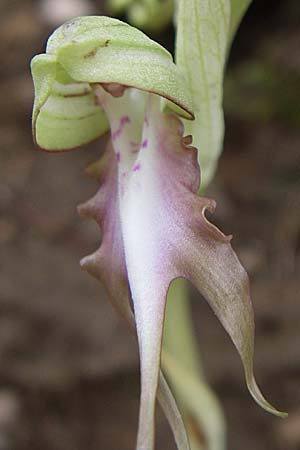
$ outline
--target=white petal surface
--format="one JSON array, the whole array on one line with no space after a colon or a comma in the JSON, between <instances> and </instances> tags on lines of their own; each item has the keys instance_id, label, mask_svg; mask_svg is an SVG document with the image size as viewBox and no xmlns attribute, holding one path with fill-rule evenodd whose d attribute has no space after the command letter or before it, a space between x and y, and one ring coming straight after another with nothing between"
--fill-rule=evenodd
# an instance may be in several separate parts
<instances>
[{"instance_id":1,"label":"white petal surface","mask_svg":"<svg viewBox=\"0 0 300 450\"><path fill-rule=\"evenodd\" d=\"M154 424L155 402L159 371L162 333L167 292L172 280L180 276L191 280L207 300L233 341L243 361L248 386L255 399L261 406L277 415L282 415L265 400L256 385L253 374L254 323L247 275L230 245L231 237L226 237L213 225L206 220L205 210L214 211L215 201L196 196L199 184L199 171L196 150L188 145L191 141L190 137L182 138L183 125L175 115L161 113L160 97L148 93L147 106L143 116L140 111L136 118L130 107L131 90L119 100L102 90L99 94L101 105L111 123L113 145L117 156L119 177L118 199L126 267L133 304L140 351L141 375L141 398L137 450L152 450L154 446ZM134 124L142 122L142 135L140 136ZM127 115L124 109L127 103Z\"/></svg>"}]
</instances>

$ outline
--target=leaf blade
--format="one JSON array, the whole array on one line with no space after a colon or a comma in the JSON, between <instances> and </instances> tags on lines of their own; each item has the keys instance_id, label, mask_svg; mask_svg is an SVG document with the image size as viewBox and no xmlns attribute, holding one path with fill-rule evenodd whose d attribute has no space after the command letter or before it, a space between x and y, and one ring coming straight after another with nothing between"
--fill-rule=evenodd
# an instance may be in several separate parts
<instances>
[{"instance_id":1,"label":"leaf blade","mask_svg":"<svg viewBox=\"0 0 300 450\"><path fill-rule=\"evenodd\" d=\"M202 192L211 181L216 169L217 162L222 148L224 129L224 123L222 105L223 87L223 74L227 51L227 45L230 23L230 0L180 0L177 17L176 60L177 65L183 70L189 87L192 93L194 105L195 121L190 123L185 122L185 134L193 134L194 144L199 151L198 155L202 177L201 188Z\"/></svg>"}]
</instances>

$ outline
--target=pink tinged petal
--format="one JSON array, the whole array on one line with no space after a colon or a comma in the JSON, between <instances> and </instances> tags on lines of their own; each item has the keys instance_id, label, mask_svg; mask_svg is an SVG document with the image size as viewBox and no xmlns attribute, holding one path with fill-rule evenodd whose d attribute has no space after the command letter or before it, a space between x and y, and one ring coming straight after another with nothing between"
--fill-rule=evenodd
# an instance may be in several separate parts
<instances>
[{"instance_id":1,"label":"pink tinged petal","mask_svg":"<svg viewBox=\"0 0 300 450\"><path fill-rule=\"evenodd\" d=\"M120 162L119 173L120 185L126 180L121 181L122 174L130 172L135 162L140 145L142 135L143 121L145 109L145 102L147 97L146 93L130 88L127 89L122 97L116 98L103 89L102 85L98 85L95 89L95 93L99 103L104 110L109 121L114 150L115 152L120 154Z\"/></svg>"},{"instance_id":2,"label":"pink tinged petal","mask_svg":"<svg viewBox=\"0 0 300 450\"><path fill-rule=\"evenodd\" d=\"M268 403L261 393L255 381L253 371L254 335L254 326L253 311L251 301L248 276L239 261L230 244L230 239L226 237L215 227L208 222L204 215L206 208L212 212L215 208L215 203L207 199L197 197L194 208L199 207L199 212L188 225L190 233L186 234L185 250L180 244L177 249L182 253L182 262L178 266L184 276L192 281L208 302L230 336L240 355L244 366L246 380L249 391L257 403L266 410L283 418L286 414L278 411ZM201 238L197 233L201 230Z\"/></svg>"},{"instance_id":3,"label":"pink tinged petal","mask_svg":"<svg viewBox=\"0 0 300 450\"><path fill-rule=\"evenodd\" d=\"M173 169L178 161L186 162L185 171L185 183L188 188L197 188L199 180L198 172L190 169L197 168L197 164L192 155L192 150L186 149L182 152L181 135L177 128L181 125L174 116L165 117L160 111L159 97L151 95L149 99L149 103L147 113L148 125L144 127L142 142L148 142L148 152L140 152L136 161L125 189L120 196L120 205L122 228L126 262L132 296L140 350L141 372L141 397L139 427L137 450L151 450L154 445L154 418L156 393L160 359L162 333L167 292L170 282L179 275L173 253L176 249L172 242L167 242L172 234L172 207L176 208L176 204L168 204L168 198L164 199L164 184L173 183ZM161 165L164 161L164 154L168 150L169 173L163 173ZM138 165L142 170L134 170ZM169 181L165 178L165 174L169 177Z\"/></svg>"},{"instance_id":4,"label":"pink tinged petal","mask_svg":"<svg viewBox=\"0 0 300 450\"><path fill-rule=\"evenodd\" d=\"M160 273L157 273L157 279L149 286L149 290L146 294L142 282L142 290L140 294L138 284L134 279L135 273L133 269L130 286L133 299L141 297L149 302L143 301L141 310L135 305L135 320L138 325L137 330L140 348L141 360L141 383L142 387L140 408L140 422L137 446L137 450L149 450L153 448L154 442L154 421L155 403L159 366L162 327L164 316L164 301L168 287L163 282L160 294L158 285ZM133 194L133 202L125 202L124 198L131 195L129 185L133 183L133 187L139 189L140 177L133 176L142 172L138 154L132 154L132 142L141 142L140 147L149 145L147 137L142 140L142 130L144 111L136 111L135 95L141 95L129 89L123 97L117 99L112 97L100 87L96 91L99 102L105 111L110 123L112 134L112 139L115 151L120 153L119 174L119 185L118 189L120 205L120 213L122 236L128 237L128 233L124 232L124 219L126 223L126 208L133 205L134 209L132 216L132 224L139 223L135 220L136 214L139 210L138 201L136 204ZM138 278L141 278L141 273L145 270L149 273L154 273L156 261L154 253L150 262L150 267L138 267ZM144 243L144 236L143 232L140 236L142 240L138 246L142 253L148 250ZM157 323L156 343L153 342L153 330ZM127 238L127 249L132 246ZM155 98L159 108L159 97ZM138 248L136 242L132 249ZM151 299L161 298L158 302ZM146 334L149 329L149 340ZM130 120L124 120L127 115ZM125 213L122 212L125 206Z\"/></svg>"},{"instance_id":5,"label":"pink tinged petal","mask_svg":"<svg viewBox=\"0 0 300 450\"><path fill-rule=\"evenodd\" d=\"M121 230L118 202L118 163L114 155L111 144L108 144L104 154L99 161L91 166L88 170L90 174L94 175L99 179L101 186L96 195L86 203L78 207L79 214L83 217L94 218L100 227L102 232L102 240L100 248L93 254L86 257L81 260L81 265L83 269L87 271L102 282L108 292L111 301L113 305L127 321L132 314L129 299L129 290Z\"/></svg>"},{"instance_id":6,"label":"pink tinged petal","mask_svg":"<svg viewBox=\"0 0 300 450\"><path fill-rule=\"evenodd\" d=\"M113 141L122 138L123 130L124 132L124 127L125 125L130 123L131 121L130 117L127 115L125 115L120 117L118 126L115 130L111 132L112 140Z\"/></svg>"},{"instance_id":7,"label":"pink tinged petal","mask_svg":"<svg viewBox=\"0 0 300 450\"><path fill-rule=\"evenodd\" d=\"M121 97L124 93L124 92L127 88L127 87L118 83L102 83L102 86L104 90L112 95L112 96L117 97Z\"/></svg>"},{"instance_id":8,"label":"pink tinged petal","mask_svg":"<svg viewBox=\"0 0 300 450\"><path fill-rule=\"evenodd\" d=\"M112 130L119 129L123 123L122 133L114 150L120 152L118 196L120 217L120 231L122 235L125 259L134 308L141 362L141 399L137 450L151 450L154 445L154 421L155 401L159 370L161 342L166 297L169 284L174 278L182 276L191 280L206 298L236 345L243 361L248 386L257 402L275 414L281 414L265 401L254 381L252 365L253 351L253 316L249 293L248 279L229 243L230 238L226 237L214 226L207 221L204 215L206 209L214 210L215 204L212 200L197 197L199 173L195 149L187 146L191 143L191 137L182 137L183 128L181 122L173 115L166 115L160 112L159 96L149 95L146 115L134 113L131 100L134 92L128 89L122 98L115 99L100 88L98 98L110 122ZM139 152L133 155L131 142L141 142ZM141 136L138 130L143 122L142 118L147 116ZM146 141L148 148L146 152L141 149ZM121 119L127 113L131 121ZM143 170L134 170L137 166Z\"/></svg>"},{"instance_id":9,"label":"pink tinged petal","mask_svg":"<svg viewBox=\"0 0 300 450\"><path fill-rule=\"evenodd\" d=\"M206 209L214 210L215 204L212 200L198 197L199 173L195 149L186 146L184 141L190 142L190 138L182 139L182 125L175 116L160 113L159 98L153 95L149 95L147 114L148 126L144 127L142 140L148 139L148 152L140 152L134 164L140 163L143 169L139 171L133 171L120 198L121 221L126 263L133 302L140 350L141 370L141 399L138 441L137 449L142 450L153 449L153 423L162 331L167 291L170 283L174 278L182 276L191 280L205 297L231 337L243 361L248 386L255 400L264 408L277 415L284 415L272 407L263 397L254 380L252 363L254 335L253 313L250 299L248 277L230 245L230 237L226 237L213 225L208 222L204 215Z\"/></svg>"},{"instance_id":10,"label":"pink tinged petal","mask_svg":"<svg viewBox=\"0 0 300 450\"><path fill-rule=\"evenodd\" d=\"M102 240L100 248L93 254L82 259L81 266L103 283L108 293L110 300L117 311L127 322L132 333L135 334L135 324L130 302L130 296L121 231L120 218L118 203L118 177L116 159L113 154L112 145L109 144L100 160L90 166L86 172L98 179L100 183L100 189L93 198L78 208L79 213L82 217L93 218L101 228ZM183 422L172 394L163 375L160 370L158 393L158 399L171 426L178 449L183 450L190 450L188 440Z\"/></svg>"}]
</instances>

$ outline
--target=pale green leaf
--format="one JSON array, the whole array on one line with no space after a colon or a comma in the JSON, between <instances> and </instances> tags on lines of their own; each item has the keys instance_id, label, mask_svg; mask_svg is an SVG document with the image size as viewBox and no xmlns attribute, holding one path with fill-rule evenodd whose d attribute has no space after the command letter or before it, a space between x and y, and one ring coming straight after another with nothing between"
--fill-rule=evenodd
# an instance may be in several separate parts
<instances>
[{"instance_id":1,"label":"pale green leaf","mask_svg":"<svg viewBox=\"0 0 300 450\"><path fill-rule=\"evenodd\" d=\"M159 381L157 395L158 400L171 427L178 450L190 450L190 446L189 441L183 421L175 400L169 387L165 379L162 371L160 371Z\"/></svg>"},{"instance_id":2,"label":"pale green leaf","mask_svg":"<svg viewBox=\"0 0 300 450\"><path fill-rule=\"evenodd\" d=\"M225 420L219 402L211 389L206 382L192 372L187 370L183 365L179 365L176 360L168 352L162 352L162 361L163 367L181 407L186 426L189 430L189 421L192 420L193 427L197 423L200 428L199 435L203 435L203 443L199 442L193 434L193 428L191 427L189 435L192 449L203 450L207 448L211 450L224 450L226 446L225 433Z\"/></svg>"},{"instance_id":3,"label":"pale green leaf","mask_svg":"<svg viewBox=\"0 0 300 450\"><path fill-rule=\"evenodd\" d=\"M162 365L177 401L187 429L192 450L224 450L226 441L225 430L225 421L220 404L215 394L209 387L205 379L201 365L199 350L196 345L188 296L187 281L181 277L172 282L168 292L168 298L166 310L164 332ZM203 436L205 443L199 441L199 436Z\"/></svg>"},{"instance_id":4,"label":"pale green leaf","mask_svg":"<svg viewBox=\"0 0 300 450\"><path fill-rule=\"evenodd\" d=\"M224 66L226 58L228 37L230 26L230 0L181 0L179 4L177 22L176 62L184 72L193 97L195 117L195 121L191 123L185 122L185 133L193 135L193 144L198 148L202 177L201 190L205 189L213 177L222 146L224 127L223 113L222 109L223 79Z\"/></svg>"},{"instance_id":5,"label":"pale green leaf","mask_svg":"<svg viewBox=\"0 0 300 450\"><path fill-rule=\"evenodd\" d=\"M224 131L224 124L222 104L223 98L223 78L225 65L229 47L242 18L252 0L179 0L177 15L177 27L176 60L184 72L193 97L196 120L192 123L185 123L186 134L193 134L193 143L198 149L202 176L201 191L203 192L213 178L222 148Z\"/></svg>"},{"instance_id":6,"label":"pale green leaf","mask_svg":"<svg viewBox=\"0 0 300 450\"><path fill-rule=\"evenodd\" d=\"M252 0L231 0L231 10L230 31L230 42L234 36L238 27Z\"/></svg>"}]
</instances>

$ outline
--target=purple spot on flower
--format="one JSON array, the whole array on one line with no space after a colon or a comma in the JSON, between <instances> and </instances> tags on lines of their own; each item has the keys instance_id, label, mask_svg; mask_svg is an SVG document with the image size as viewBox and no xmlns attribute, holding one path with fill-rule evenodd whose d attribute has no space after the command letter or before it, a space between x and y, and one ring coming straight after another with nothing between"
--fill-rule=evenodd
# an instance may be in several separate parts
<instances>
[{"instance_id":1,"label":"purple spot on flower","mask_svg":"<svg viewBox=\"0 0 300 450\"><path fill-rule=\"evenodd\" d=\"M126 116L122 116L120 120L120 126L124 126L126 124L131 122L131 121L128 115Z\"/></svg>"},{"instance_id":2,"label":"purple spot on flower","mask_svg":"<svg viewBox=\"0 0 300 450\"><path fill-rule=\"evenodd\" d=\"M116 152L116 158L119 163L121 158L120 156L120 152Z\"/></svg>"},{"instance_id":3,"label":"purple spot on flower","mask_svg":"<svg viewBox=\"0 0 300 450\"><path fill-rule=\"evenodd\" d=\"M141 147L141 148L145 148L144 149L148 147L148 139L144 139L146 140L143 140Z\"/></svg>"},{"instance_id":4,"label":"purple spot on flower","mask_svg":"<svg viewBox=\"0 0 300 450\"><path fill-rule=\"evenodd\" d=\"M136 163L133 168L133 171L139 171L141 168L141 164L140 163Z\"/></svg>"},{"instance_id":5,"label":"purple spot on flower","mask_svg":"<svg viewBox=\"0 0 300 450\"><path fill-rule=\"evenodd\" d=\"M129 116L122 116L120 119L119 127L114 131L111 134L113 142L114 141L120 137L122 133L124 125L131 122Z\"/></svg>"},{"instance_id":6,"label":"purple spot on flower","mask_svg":"<svg viewBox=\"0 0 300 450\"><path fill-rule=\"evenodd\" d=\"M118 128L118 129L113 132L112 133L112 140L115 141L121 134L121 129Z\"/></svg>"}]
</instances>

